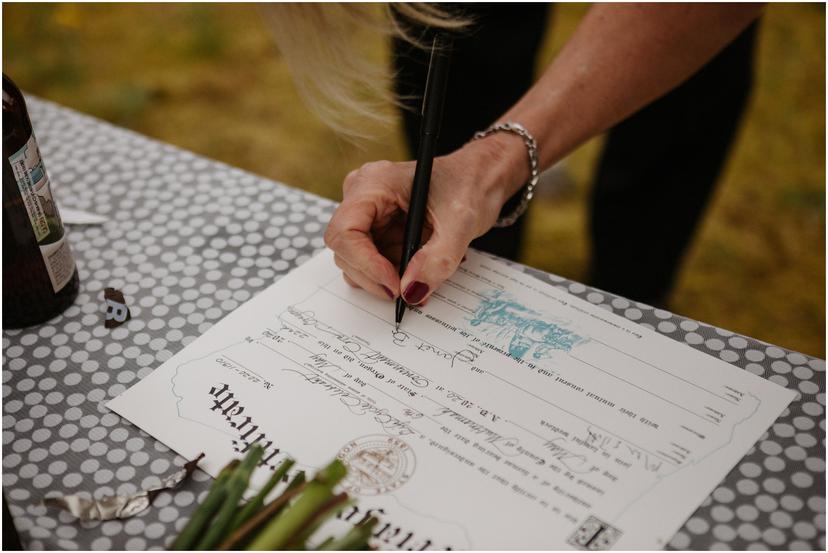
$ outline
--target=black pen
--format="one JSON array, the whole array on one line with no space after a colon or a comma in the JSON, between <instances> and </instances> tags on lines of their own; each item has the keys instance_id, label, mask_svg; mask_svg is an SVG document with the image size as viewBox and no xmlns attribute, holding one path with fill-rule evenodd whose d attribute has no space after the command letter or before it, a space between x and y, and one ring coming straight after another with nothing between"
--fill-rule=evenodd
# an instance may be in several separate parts
<instances>
[{"instance_id":1,"label":"black pen","mask_svg":"<svg viewBox=\"0 0 828 553\"><path fill-rule=\"evenodd\" d=\"M409 209L407 214L399 272L400 278L404 274L409 262L420 247L426 211L433 161L441 124L448 75L450 42L444 37L437 35L433 41L421 114L421 124L415 172L412 185ZM401 294L396 303L395 322L398 331L404 313L406 304Z\"/></svg>"}]
</instances>

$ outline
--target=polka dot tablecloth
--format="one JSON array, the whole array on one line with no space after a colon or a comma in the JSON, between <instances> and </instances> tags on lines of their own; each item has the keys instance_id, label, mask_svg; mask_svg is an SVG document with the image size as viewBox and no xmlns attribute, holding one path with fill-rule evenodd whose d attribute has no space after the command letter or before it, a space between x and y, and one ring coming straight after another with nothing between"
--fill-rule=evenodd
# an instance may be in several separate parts
<instances>
[{"instance_id":1,"label":"polka dot tablecloth","mask_svg":"<svg viewBox=\"0 0 828 553\"><path fill-rule=\"evenodd\" d=\"M186 461L103 406L106 402L146 375L227 314L323 248L322 231L336 204L30 97L28 106L59 204L108 216L105 225L70 227L70 239L80 272L80 294L75 304L59 316L37 327L3 331L3 490L24 546L33 549L162 549L182 527L210 485L210 477L199 471L174 494L160 494L153 507L133 519L80 524L67 514L39 504L47 492L93 496L130 493L153 484ZM670 549L825 549L825 362L719 329L532 269L521 268L536 277L674 339L798 392L797 398L671 540ZM103 289L110 286L124 291L133 319L111 331L103 327Z\"/></svg>"}]
</instances>

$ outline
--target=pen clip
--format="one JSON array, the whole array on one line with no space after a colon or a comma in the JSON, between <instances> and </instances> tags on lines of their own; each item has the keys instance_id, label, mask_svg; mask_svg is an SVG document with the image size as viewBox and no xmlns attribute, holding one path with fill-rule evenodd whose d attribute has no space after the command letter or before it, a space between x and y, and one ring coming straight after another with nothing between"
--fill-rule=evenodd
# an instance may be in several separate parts
<instances>
[{"instance_id":1,"label":"pen clip","mask_svg":"<svg viewBox=\"0 0 828 553\"><path fill-rule=\"evenodd\" d=\"M427 104L427 100L429 88L429 84L432 78L438 40L438 36L434 36L430 56L425 87L421 108L421 116L425 116L425 107Z\"/></svg>"}]
</instances>

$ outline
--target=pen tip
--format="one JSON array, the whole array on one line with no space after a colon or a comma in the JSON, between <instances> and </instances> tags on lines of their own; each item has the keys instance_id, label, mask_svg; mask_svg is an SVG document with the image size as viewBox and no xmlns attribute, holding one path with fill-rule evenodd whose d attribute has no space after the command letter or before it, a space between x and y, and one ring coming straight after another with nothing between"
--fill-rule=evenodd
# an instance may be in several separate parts
<instances>
[{"instance_id":1,"label":"pen tip","mask_svg":"<svg viewBox=\"0 0 828 553\"><path fill-rule=\"evenodd\" d=\"M395 331L399 331L399 322L398 322L396 323L395 324Z\"/></svg>"}]
</instances>

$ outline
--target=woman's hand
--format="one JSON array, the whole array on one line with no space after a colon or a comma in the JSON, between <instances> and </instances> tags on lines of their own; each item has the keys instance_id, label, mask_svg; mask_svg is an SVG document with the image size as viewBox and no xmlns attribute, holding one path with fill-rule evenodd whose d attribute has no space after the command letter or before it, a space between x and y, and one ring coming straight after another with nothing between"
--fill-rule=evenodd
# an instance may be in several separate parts
<instances>
[{"instance_id":1,"label":"woman's hand","mask_svg":"<svg viewBox=\"0 0 828 553\"><path fill-rule=\"evenodd\" d=\"M471 241L486 232L495 222L505 201L521 187L529 176L525 148L520 138L500 133L470 143L449 155L434 160L421 249L412 257L402 278L398 276L406 215L415 166L414 162L395 163L387 161L369 163L347 175L343 184L343 201L334 214L325 233L325 243L334 251L335 261L349 285L362 288L380 298L393 299L401 294L409 305L421 304L457 269Z\"/></svg>"}]
</instances>

